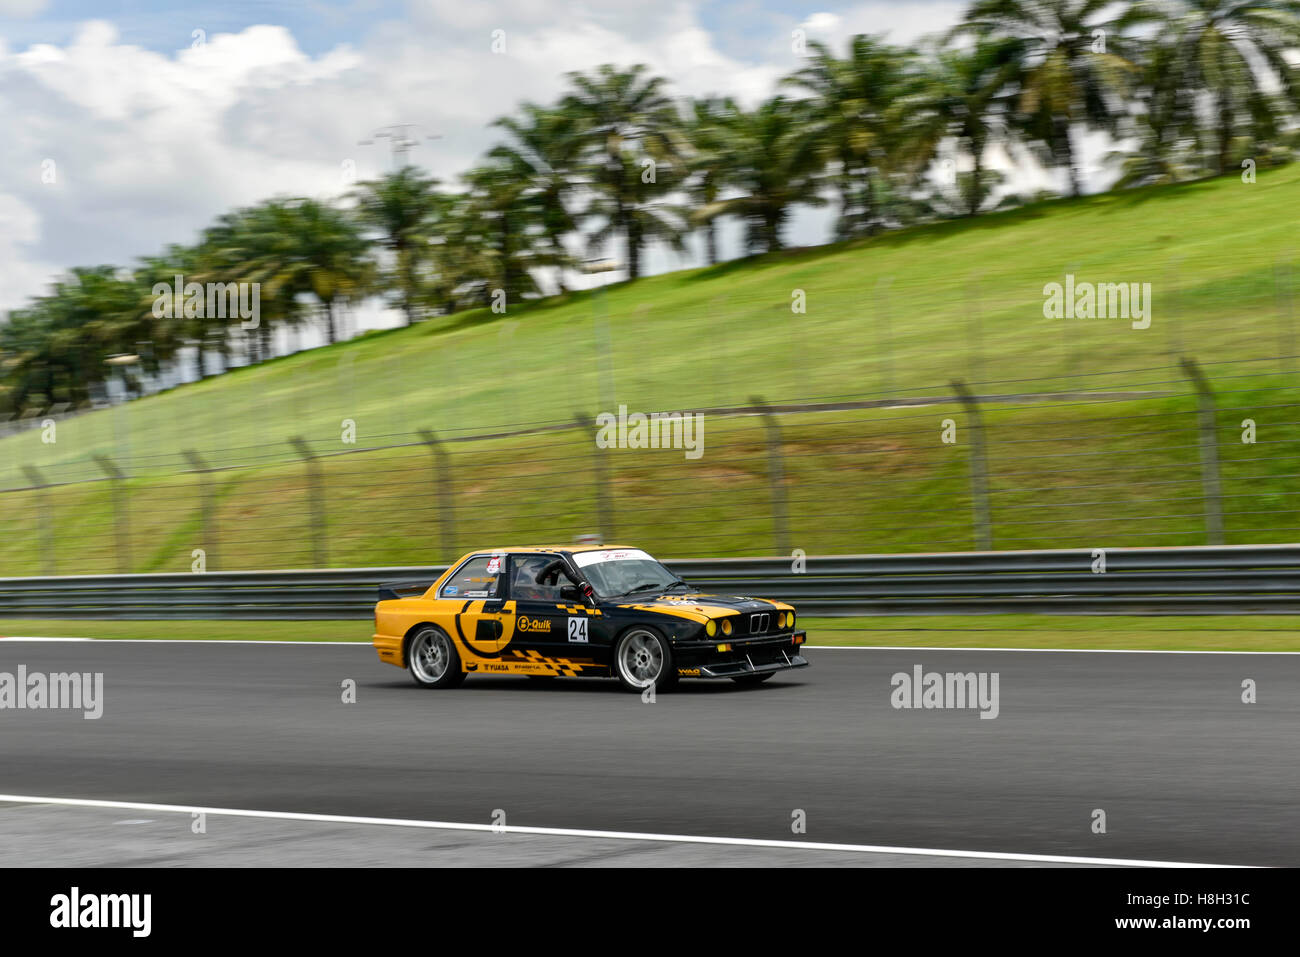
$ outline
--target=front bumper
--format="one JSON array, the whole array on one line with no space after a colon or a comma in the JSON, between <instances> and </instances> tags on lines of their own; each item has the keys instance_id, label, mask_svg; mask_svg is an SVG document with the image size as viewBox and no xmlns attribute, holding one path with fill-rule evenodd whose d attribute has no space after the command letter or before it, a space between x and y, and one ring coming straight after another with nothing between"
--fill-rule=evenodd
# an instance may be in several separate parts
<instances>
[{"instance_id":1,"label":"front bumper","mask_svg":"<svg viewBox=\"0 0 1300 957\"><path fill-rule=\"evenodd\" d=\"M718 679L731 678L789 670L808 666L809 662L799 653L806 636L804 632L798 631L790 634L749 639L728 640L722 643L732 646L729 651L718 651L716 641L683 643L674 648L674 658L679 677L692 677Z\"/></svg>"}]
</instances>

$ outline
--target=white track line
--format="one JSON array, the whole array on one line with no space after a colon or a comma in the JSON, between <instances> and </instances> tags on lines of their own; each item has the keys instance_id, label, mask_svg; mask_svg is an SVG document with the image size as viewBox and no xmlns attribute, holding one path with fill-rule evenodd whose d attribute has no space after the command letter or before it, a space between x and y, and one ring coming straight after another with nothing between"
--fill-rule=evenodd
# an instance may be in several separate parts
<instances>
[{"instance_id":1,"label":"white track line","mask_svg":"<svg viewBox=\"0 0 1300 957\"><path fill-rule=\"evenodd\" d=\"M44 642L81 642L99 640L99 639L71 637L44 637L22 636L0 636L0 641Z\"/></svg>"},{"instance_id":2,"label":"white track line","mask_svg":"<svg viewBox=\"0 0 1300 957\"><path fill-rule=\"evenodd\" d=\"M581 829L514 826L308 813L268 811L134 802L0 794L0 802L193 814L338 824L348 824L546 836L802 850L813 850L1062 864L1171 868L1232 868L1240 865L1231 865L1055 855L1046 855L778 840L755 839Z\"/></svg>"}]
</instances>

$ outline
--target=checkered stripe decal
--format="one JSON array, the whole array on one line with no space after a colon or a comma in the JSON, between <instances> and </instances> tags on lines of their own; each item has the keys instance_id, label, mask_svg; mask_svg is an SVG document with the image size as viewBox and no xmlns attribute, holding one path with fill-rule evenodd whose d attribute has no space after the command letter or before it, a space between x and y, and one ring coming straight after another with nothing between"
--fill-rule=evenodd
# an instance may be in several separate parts
<instances>
[{"instance_id":1,"label":"checkered stripe decal","mask_svg":"<svg viewBox=\"0 0 1300 957\"><path fill-rule=\"evenodd\" d=\"M584 613L594 617L602 616L603 612L599 609L593 609L583 605L574 605L556 604L557 609L562 610L568 614L575 615Z\"/></svg>"},{"instance_id":2,"label":"checkered stripe decal","mask_svg":"<svg viewBox=\"0 0 1300 957\"><path fill-rule=\"evenodd\" d=\"M577 676L584 666L565 658L548 658L539 652L532 650L523 651L515 650L511 660L523 663L538 664L551 668L554 674L562 676Z\"/></svg>"}]
</instances>

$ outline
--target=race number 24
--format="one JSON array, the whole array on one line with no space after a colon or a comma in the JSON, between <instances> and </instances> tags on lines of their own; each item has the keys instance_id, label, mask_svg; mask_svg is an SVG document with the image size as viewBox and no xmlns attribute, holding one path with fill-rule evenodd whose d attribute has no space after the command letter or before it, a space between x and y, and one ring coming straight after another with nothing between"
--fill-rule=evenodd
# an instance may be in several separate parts
<instances>
[{"instance_id":1,"label":"race number 24","mask_svg":"<svg viewBox=\"0 0 1300 957\"><path fill-rule=\"evenodd\" d=\"M568 620L568 642L588 643L588 626L589 622L586 617L570 617Z\"/></svg>"}]
</instances>

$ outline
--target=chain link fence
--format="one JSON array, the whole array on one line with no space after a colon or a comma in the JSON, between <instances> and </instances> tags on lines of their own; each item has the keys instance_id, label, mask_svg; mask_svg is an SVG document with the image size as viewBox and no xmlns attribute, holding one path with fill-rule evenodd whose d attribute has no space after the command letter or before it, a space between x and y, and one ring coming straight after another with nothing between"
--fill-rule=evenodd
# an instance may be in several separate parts
<instances>
[{"instance_id":1,"label":"chain link fence","mask_svg":"<svg viewBox=\"0 0 1300 957\"><path fill-rule=\"evenodd\" d=\"M1179 365L1064 378L1026 392L1018 382L951 382L928 389L776 401L755 395L745 405L678 412L655 447L637 431L647 410L609 409L483 433L429 427L346 440L311 434L225 451L188 446L180 429L164 471L138 456L93 453L94 478L23 462L23 481L0 492L0 575L167 572L437 564L484 546L573 541L581 536L637 544L669 558L1290 542L1299 527L1300 393L1291 378L1242 361L1201 367L1187 359Z\"/></svg>"}]
</instances>

